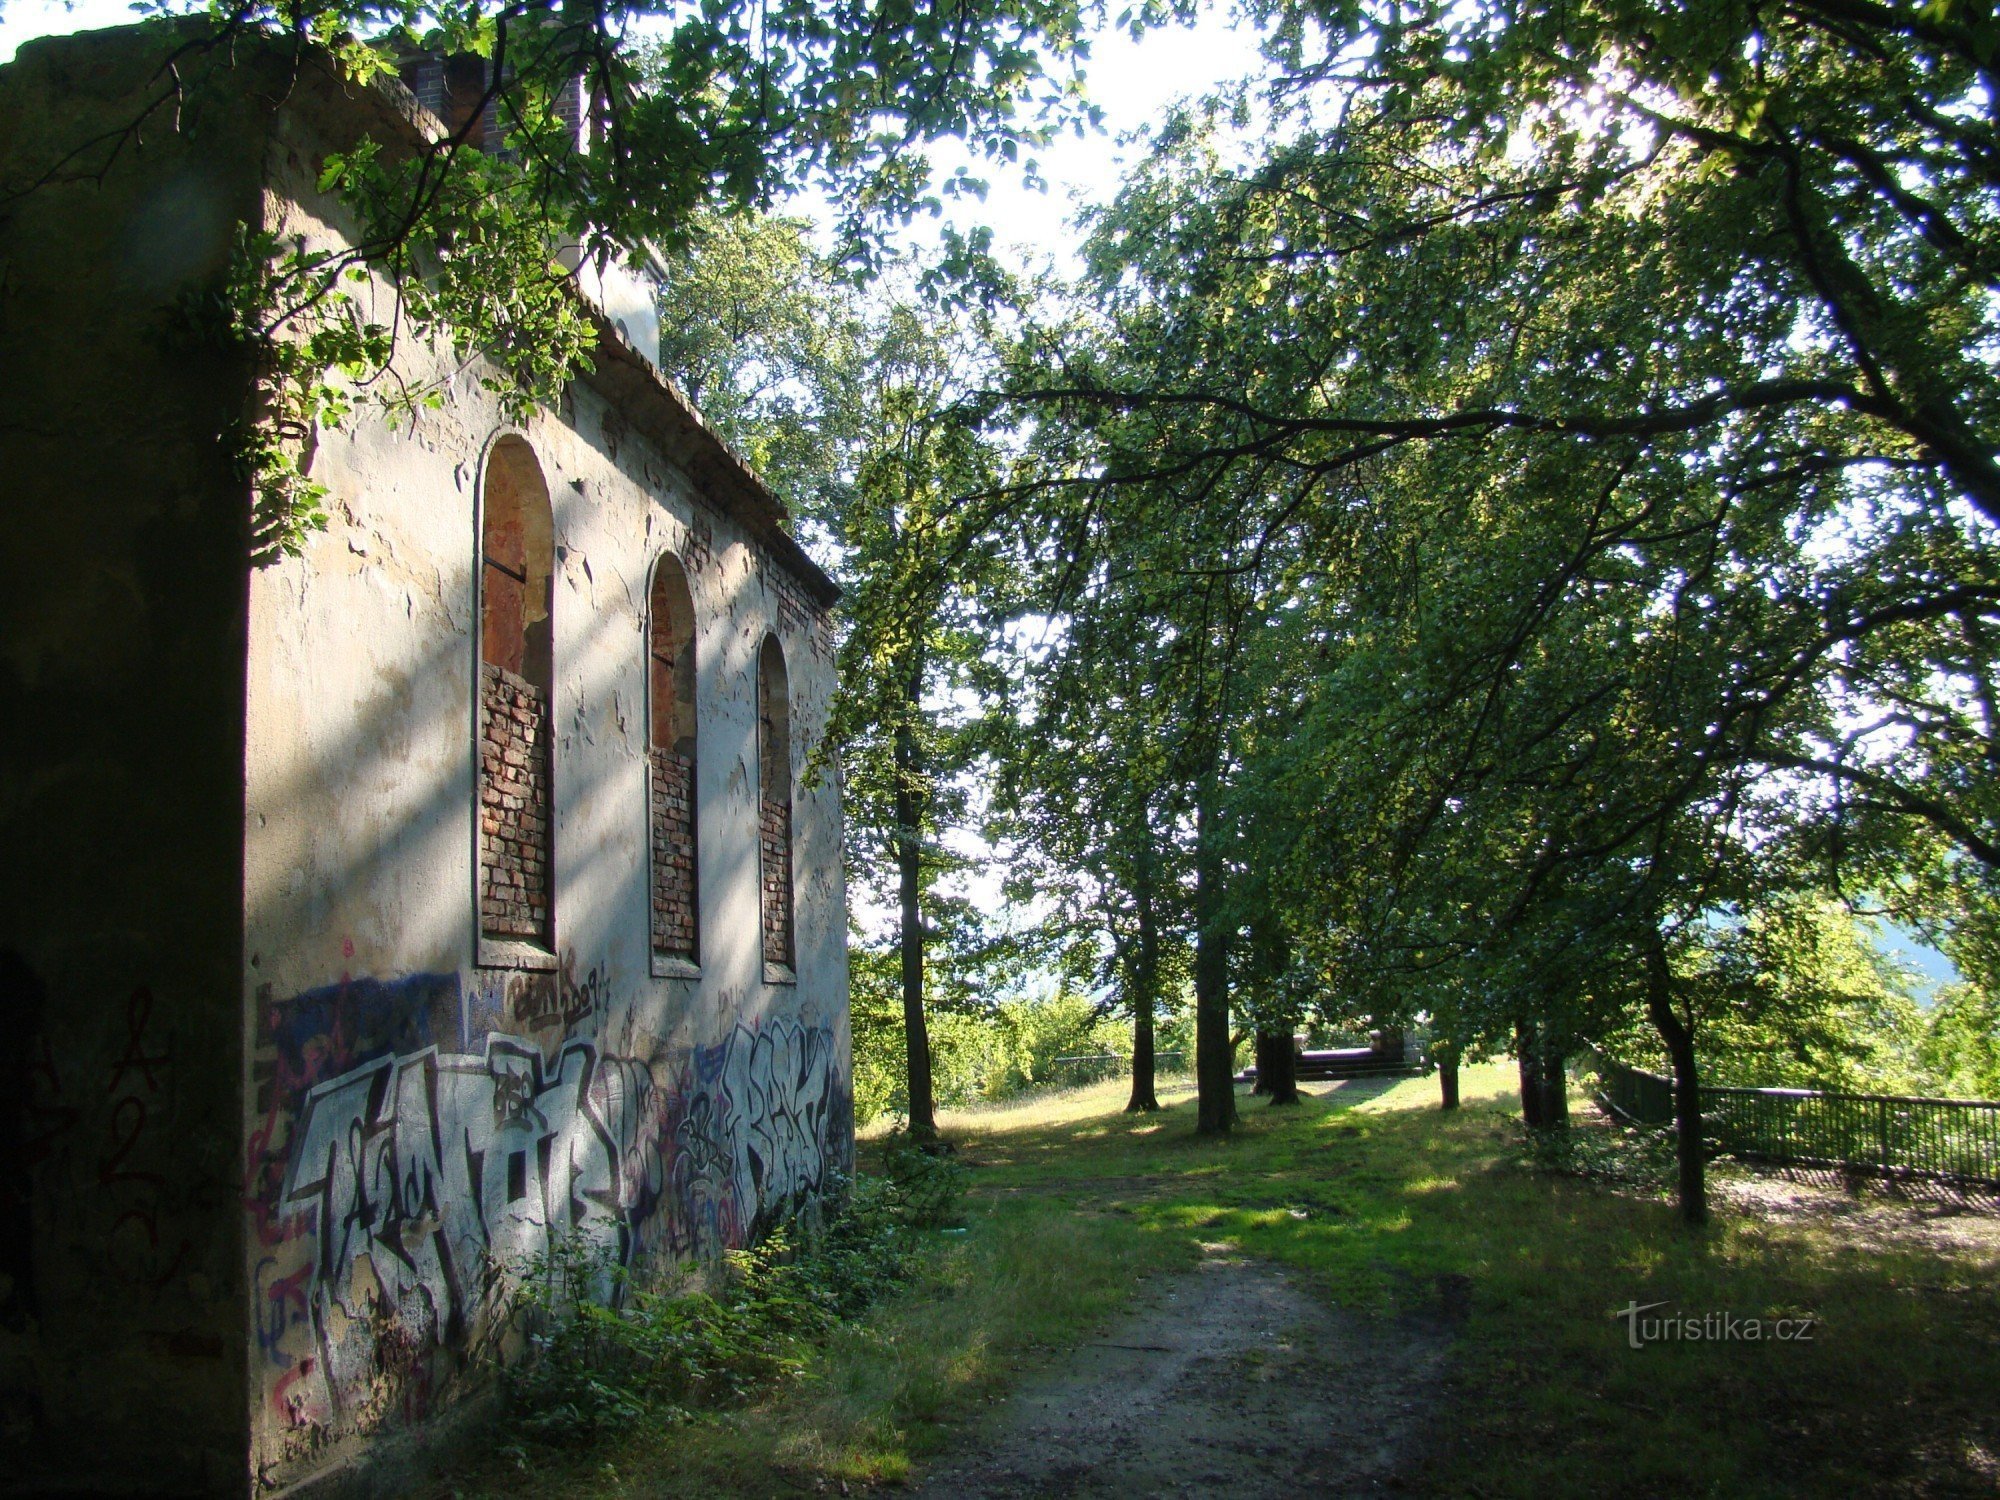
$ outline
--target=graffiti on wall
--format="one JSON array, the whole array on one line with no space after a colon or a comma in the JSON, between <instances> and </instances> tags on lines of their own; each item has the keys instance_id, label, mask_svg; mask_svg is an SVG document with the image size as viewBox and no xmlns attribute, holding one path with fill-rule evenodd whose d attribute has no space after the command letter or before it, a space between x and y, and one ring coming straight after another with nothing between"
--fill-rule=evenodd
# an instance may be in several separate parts
<instances>
[{"instance_id":1,"label":"graffiti on wall","mask_svg":"<svg viewBox=\"0 0 2000 1500\"><path fill-rule=\"evenodd\" d=\"M501 1295L499 1268L543 1253L573 1235L612 1264L629 1260L631 1234L658 1201L663 1173L651 1138L659 1107L652 1079L642 1063L599 1056L589 1043L571 1043L547 1066L538 1048L495 1035L479 1057L423 1051L382 1058L312 1089L300 1111L289 1163L278 1196L279 1214L305 1214L313 1229L310 1314L320 1358L319 1405L300 1392L295 1416L325 1425L336 1413L359 1411L373 1395L383 1323L418 1348L462 1348Z\"/></svg>"},{"instance_id":2,"label":"graffiti on wall","mask_svg":"<svg viewBox=\"0 0 2000 1500\"><path fill-rule=\"evenodd\" d=\"M490 1031L476 1050L447 1051L445 1017L479 1011L477 996L461 1012L455 975L333 986L273 1010L266 1121L253 1140L249 1211L260 1250L254 1274L268 1405L298 1457L327 1436L423 1417L443 1383L499 1337L512 1272L574 1238L609 1266L710 1255L745 1242L792 1211L846 1160L851 1138L851 1095L831 1029L784 1019L737 1025L721 1043L644 1059L614 1055L581 1038L551 1043Z\"/></svg>"},{"instance_id":3,"label":"graffiti on wall","mask_svg":"<svg viewBox=\"0 0 2000 1500\"><path fill-rule=\"evenodd\" d=\"M830 1171L846 1169L852 1105L845 1070L835 1056L832 1030L779 1020L756 1029L740 1022L721 1044L691 1050L681 1061L670 1103L672 1212L666 1245L673 1254L688 1255L746 1243L795 1211Z\"/></svg>"}]
</instances>

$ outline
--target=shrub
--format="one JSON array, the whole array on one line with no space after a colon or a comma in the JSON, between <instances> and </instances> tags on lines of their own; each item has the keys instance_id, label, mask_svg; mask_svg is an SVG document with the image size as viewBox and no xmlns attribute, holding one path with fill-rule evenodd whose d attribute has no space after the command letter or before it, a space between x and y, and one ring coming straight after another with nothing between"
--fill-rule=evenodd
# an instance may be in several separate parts
<instances>
[{"instance_id":1,"label":"shrub","mask_svg":"<svg viewBox=\"0 0 2000 1500\"><path fill-rule=\"evenodd\" d=\"M884 1191L898 1219L915 1228L937 1227L950 1222L965 1188L965 1167L948 1153L916 1144L901 1128L891 1134L884 1146Z\"/></svg>"},{"instance_id":2,"label":"shrub","mask_svg":"<svg viewBox=\"0 0 2000 1500\"><path fill-rule=\"evenodd\" d=\"M579 1442L641 1416L732 1404L762 1385L797 1373L809 1344L914 1275L923 1245L915 1231L949 1214L963 1183L958 1164L926 1158L932 1165L836 1186L810 1212L775 1230L753 1248L728 1252L721 1265L692 1273L683 1267L651 1287L638 1286L624 1268L609 1264L606 1251L575 1236L523 1265L514 1313L527 1335L527 1349L504 1375L508 1396L524 1431L547 1443Z\"/></svg>"}]
</instances>

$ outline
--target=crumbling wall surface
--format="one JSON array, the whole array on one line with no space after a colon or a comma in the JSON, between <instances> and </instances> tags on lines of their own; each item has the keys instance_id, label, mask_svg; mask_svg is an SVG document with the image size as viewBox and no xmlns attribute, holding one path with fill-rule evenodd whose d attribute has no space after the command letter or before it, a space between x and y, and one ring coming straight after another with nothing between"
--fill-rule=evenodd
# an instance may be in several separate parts
<instances>
[{"instance_id":1,"label":"crumbling wall surface","mask_svg":"<svg viewBox=\"0 0 2000 1500\"><path fill-rule=\"evenodd\" d=\"M260 111L240 93L209 92L199 51L182 56L186 111L141 112L174 81L159 67L172 36L135 46L129 36L30 42L0 73L0 477L5 490L0 573L0 1113L0 1492L225 1493L241 1488L245 1426L239 1157L243 626L247 495L218 438L246 410L246 373L198 313L223 279L235 223L256 217Z\"/></svg>"},{"instance_id":2,"label":"crumbling wall surface","mask_svg":"<svg viewBox=\"0 0 2000 1500\"><path fill-rule=\"evenodd\" d=\"M556 411L511 427L471 369L412 345L398 355L406 380L448 379L443 405L394 430L374 421L322 436L313 472L331 488L334 523L299 556L251 580L244 970L251 1063L244 1218L252 1488L263 1494L341 1474L352 1488L394 1490L407 1442L468 1409L519 1341L507 1315L514 1284L538 1258L571 1246L634 1274L746 1243L851 1164L852 1133L838 791L805 775L833 690L827 615L727 510L706 500L622 398L581 383ZM553 503L552 941L499 943L481 933L480 894L490 832L481 816L481 508L489 458L503 436L528 444ZM697 964L654 951L647 605L654 561L669 548L686 564L695 617ZM797 894L796 975L767 971L760 934L756 685L759 646L776 629L792 664ZM348 226L313 187L324 146L304 119L285 119L273 148L273 218L311 245L335 243Z\"/></svg>"}]
</instances>

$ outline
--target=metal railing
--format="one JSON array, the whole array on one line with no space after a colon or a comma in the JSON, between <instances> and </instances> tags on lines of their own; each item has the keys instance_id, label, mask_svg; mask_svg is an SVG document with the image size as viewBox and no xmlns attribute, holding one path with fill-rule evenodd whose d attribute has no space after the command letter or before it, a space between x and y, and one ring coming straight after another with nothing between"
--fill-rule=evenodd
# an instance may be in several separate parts
<instances>
[{"instance_id":1,"label":"metal railing","mask_svg":"<svg viewBox=\"0 0 2000 1500\"><path fill-rule=\"evenodd\" d=\"M1609 1114L1626 1123L1649 1126L1670 1126L1674 1120L1674 1091L1671 1081L1658 1075L1626 1065L1593 1048L1589 1054L1598 1082L1597 1097Z\"/></svg>"},{"instance_id":2,"label":"metal railing","mask_svg":"<svg viewBox=\"0 0 2000 1500\"><path fill-rule=\"evenodd\" d=\"M1704 1086L1700 1091L1704 1136L1716 1153L1781 1164L1839 1167L1892 1176L1916 1176L1985 1185L2000 1185L2000 1102L1775 1088ZM1595 1053L1601 1101L1612 1114L1637 1125L1665 1126L1673 1121L1673 1087L1670 1080Z\"/></svg>"},{"instance_id":3,"label":"metal railing","mask_svg":"<svg viewBox=\"0 0 2000 1500\"><path fill-rule=\"evenodd\" d=\"M1112 1053L1058 1057L1051 1060L1047 1076L1037 1081L1039 1086L1062 1088L1082 1086L1129 1073L1132 1063L1130 1055ZM1186 1071L1185 1054L1177 1050L1155 1052L1155 1075L1159 1078L1174 1077Z\"/></svg>"}]
</instances>

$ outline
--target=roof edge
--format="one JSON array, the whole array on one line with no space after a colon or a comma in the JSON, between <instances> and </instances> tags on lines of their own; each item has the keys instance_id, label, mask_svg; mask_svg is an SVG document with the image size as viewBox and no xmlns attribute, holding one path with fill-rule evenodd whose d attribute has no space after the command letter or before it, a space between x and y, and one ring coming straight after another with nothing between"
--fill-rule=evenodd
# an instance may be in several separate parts
<instances>
[{"instance_id":1,"label":"roof edge","mask_svg":"<svg viewBox=\"0 0 2000 1500\"><path fill-rule=\"evenodd\" d=\"M586 310L594 331L595 368L573 376L610 400L712 499L801 581L821 608L832 608L843 592L784 526L790 512L759 475L702 416L652 359L636 348L572 275L566 279L567 291ZM325 48L264 32L250 38L230 37L230 54L246 41L273 57L282 51L285 88L269 98L273 110L305 108L329 128L344 122L360 132L388 131L409 148L443 139L444 126L392 72L361 84L343 74ZM156 17L125 25L31 39L22 45L21 55L33 48L145 46L155 42L194 39L217 33L216 23L204 16ZM296 87L316 73L318 86L309 90Z\"/></svg>"},{"instance_id":2,"label":"roof edge","mask_svg":"<svg viewBox=\"0 0 2000 1500\"><path fill-rule=\"evenodd\" d=\"M729 501L732 514L749 527L753 536L805 583L820 608L831 608L842 596L842 589L811 557L784 524L790 513L751 465L722 438L657 365L633 345L618 326L572 280L570 288L590 317L596 334L596 367L575 377L621 408L630 420L661 449L664 456L687 470L697 489Z\"/></svg>"}]
</instances>

